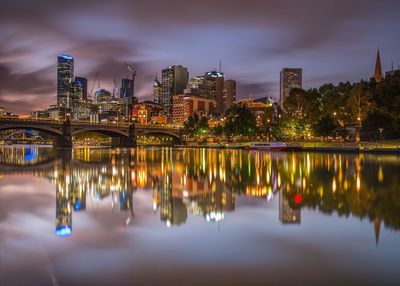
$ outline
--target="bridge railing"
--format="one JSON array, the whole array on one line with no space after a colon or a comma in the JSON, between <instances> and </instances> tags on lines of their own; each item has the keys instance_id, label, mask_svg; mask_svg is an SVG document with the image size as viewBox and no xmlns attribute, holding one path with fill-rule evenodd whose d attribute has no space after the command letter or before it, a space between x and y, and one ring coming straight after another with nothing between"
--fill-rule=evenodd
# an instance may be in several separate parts
<instances>
[{"instance_id":1,"label":"bridge railing","mask_svg":"<svg viewBox=\"0 0 400 286\"><path fill-rule=\"evenodd\" d=\"M28 122L48 123L55 124L62 124L65 120L42 118L24 118L12 116L0 116L0 122L3 121L19 123ZM125 128L129 127L132 123L120 122L94 122L83 120L71 120L71 125L75 125L100 126L118 128ZM164 125L156 124L135 124L135 128L140 129L165 130L175 131L173 132L178 132L184 128L179 126L168 124Z\"/></svg>"},{"instance_id":2,"label":"bridge railing","mask_svg":"<svg viewBox=\"0 0 400 286\"><path fill-rule=\"evenodd\" d=\"M0 116L0 121L20 122L34 122L53 123L57 123L59 124L63 122L63 120L50 119L44 118L46 119L40 118L32 118L26 117L28 118L23 118L12 116Z\"/></svg>"}]
</instances>

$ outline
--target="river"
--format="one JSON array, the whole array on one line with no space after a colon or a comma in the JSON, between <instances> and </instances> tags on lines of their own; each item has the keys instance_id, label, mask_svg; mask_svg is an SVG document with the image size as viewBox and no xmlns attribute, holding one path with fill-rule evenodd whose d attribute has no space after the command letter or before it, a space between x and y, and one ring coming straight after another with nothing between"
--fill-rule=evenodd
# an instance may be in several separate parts
<instances>
[{"instance_id":1,"label":"river","mask_svg":"<svg viewBox=\"0 0 400 286\"><path fill-rule=\"evenodd\" d=\"M202 285L329 284L400 285L400 157L395 155L312 153L303 152L287 153L234 150L160 148L111 149L107 148L84 148L60 151L38 146L2 146L0 150L0 285Z\"/></svg>"}]
</instances>

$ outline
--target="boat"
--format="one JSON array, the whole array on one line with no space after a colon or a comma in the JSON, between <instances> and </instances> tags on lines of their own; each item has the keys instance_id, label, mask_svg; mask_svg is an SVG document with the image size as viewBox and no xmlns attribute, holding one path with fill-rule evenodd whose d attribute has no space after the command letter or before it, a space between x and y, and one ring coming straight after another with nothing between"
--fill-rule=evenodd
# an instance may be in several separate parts
<instances>
[{"instance_id":1,"label":"boat","mask_svg":"<svg viewBox=\"0 0 400 286\"><path fill-rule=\"evenodd\" d=\"M253 142L246 148L249 150L257 150L276 151L283 151L289 149L289 147L286 143L280 142Z\"/></svg>"}]
</instances>

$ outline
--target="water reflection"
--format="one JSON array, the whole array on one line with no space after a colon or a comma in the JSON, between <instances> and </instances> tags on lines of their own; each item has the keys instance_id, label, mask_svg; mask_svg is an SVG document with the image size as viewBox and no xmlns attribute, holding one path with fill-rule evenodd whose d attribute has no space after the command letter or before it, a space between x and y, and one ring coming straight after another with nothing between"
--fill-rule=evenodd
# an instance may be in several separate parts
<instances>
[{"instance_id":1,"label":"water reflection","mask_svg":"<svg viewBox=\"0 0 400 286\"><path fill-rule=\"evenodd\" d=\"M134 220L133 193L139 191L153 191L152 208L167 227L180 225L187 222L189 214L203 217L206 222L218 222L224 219L227 212L235 211L235 197L240 196L254 197L264 201L267 206L279 194L279 221L283 224L301 224L301 208L315 209L323 213L330 214L334 212L341 216L353 215L362 219L367 218L373 225L378 243L382 221L387 228L396 230L400 229L400 207L399 184L400 158L395 156L307 153L267 153L236 150L176 149L167 148L157 149L77 149L72 152L60 152L56 153L49 149L34 147L2 147L0 157L0 176L20 174L28 174L45 178L52 182L56 187L56 214L55 231L57 235L63 236L72 234L73 212L85 211L87 200L101 201L106 198L111 198L110 208L121 211L125 217L124 225L128 227Z\"/></svg>"}]
</instances>

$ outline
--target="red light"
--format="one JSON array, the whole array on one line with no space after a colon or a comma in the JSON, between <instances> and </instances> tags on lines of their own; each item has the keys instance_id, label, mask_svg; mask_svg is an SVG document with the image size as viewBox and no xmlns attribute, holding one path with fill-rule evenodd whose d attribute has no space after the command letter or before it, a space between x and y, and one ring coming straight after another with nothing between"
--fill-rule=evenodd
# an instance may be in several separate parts
<instances>
[{"instance_id":1,"label":"red light","mask_svg":"<svg viewBox=\"0 0 400 286\"><path fill-rule=\"evenodd\" d=\"M294 196L294 200L296 204L300 204L302 201L302 195L301 194L297 194Z\"/></svg>"}]
</instances>

